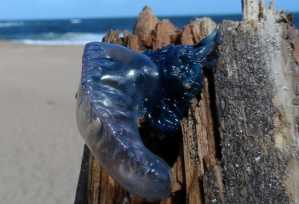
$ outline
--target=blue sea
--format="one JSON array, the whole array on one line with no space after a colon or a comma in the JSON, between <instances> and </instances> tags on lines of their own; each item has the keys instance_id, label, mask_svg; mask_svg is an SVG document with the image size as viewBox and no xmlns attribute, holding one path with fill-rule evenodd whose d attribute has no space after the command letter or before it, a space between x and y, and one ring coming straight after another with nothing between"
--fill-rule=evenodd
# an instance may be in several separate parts
<instances>
[{"instance_id":1,"label":"blue sea","mask_svg":"<svg viewBox=\"0 0 299 204\"><path fill-rule=\"evenodd\" d=\"M0 21L0 40L7 40L19 43L29 44L52 45L80 45L90 41L99 41L104 37L104 33L112 29L126 30L131 31L135 24L137 18L99 18L97 19L74 19L52 20L28 20L24 21L20 20L16 21ZM182 27L193 19L201 16L168 16L166 17L160 17L160 19L165 18L170 19L177 27ZM220 22L224 19L237 20L241 20L241 15L217 15L213 16L209 16L216 22ZM297 27L299 27L299 13L294 15L294 21Z\"/></svg>"}]
</instances>

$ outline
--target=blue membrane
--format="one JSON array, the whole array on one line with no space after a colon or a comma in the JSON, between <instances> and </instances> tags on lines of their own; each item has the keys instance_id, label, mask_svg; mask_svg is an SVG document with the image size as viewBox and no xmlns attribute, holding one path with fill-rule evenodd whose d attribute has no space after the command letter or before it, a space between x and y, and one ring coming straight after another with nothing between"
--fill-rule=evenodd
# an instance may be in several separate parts
<instances>
[{"instance_id":1,"label":"blue membrane","mask_svg":"<svg viewBox=\"0 0 299 204\"><path fill-rule=\"evenodd\" d=\"M170 175L170 167L161 159L145 147L139 134L138 125L138 118L143 117L152 127L164 132L176 132L179 128L181 119L186 113L191 99L201 91L202 85L203 68L207 61L207 57L214 49L216 44L217 32L215 31L205 40L195 46L169 46L157 51L148 51L144 53L138 53L119 45L95 42L87 44L84 51L82 72L77 101L77 122L79 130L93 154L100 163L114 179L130 192L151 201L163 199L169 195L171 186Z\"/></svg>"},{"instance_id":2,"label":"blue membrane","mask_svg":"<svg viewBox=\"0 0 299 204\"><path fill-rule=\"evenodd\" d=\"M144 54L150 57L153 62L158 66L160 78L159 83L159 90L157 94L144 103L147 110L144 116L146 121L153 127L158 129L164 133L174 133L180 129L180 122L184 116L186 116L191 99L200 93L203 86L203 69L208 63L208 56L214 51L215 47L219 40L219 35L216 30L205 39L195 46L187 45L170 45L157 51L146 51Z\"/></svg>"}]
</instances>

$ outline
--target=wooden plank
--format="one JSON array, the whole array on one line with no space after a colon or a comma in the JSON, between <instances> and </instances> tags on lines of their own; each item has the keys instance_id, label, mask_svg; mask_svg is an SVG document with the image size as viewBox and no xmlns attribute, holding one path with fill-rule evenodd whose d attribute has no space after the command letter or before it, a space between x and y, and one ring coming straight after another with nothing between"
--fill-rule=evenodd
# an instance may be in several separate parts
<instances>
[{"instance_id":1,"label":"wooden plank","mask_svg":"<svg viewBox=\"0 0 299 204\"><path fill-rule=\"evenodd\" d=\"M75 199L74 204L86 204L86 202L88 199L88 184L89 176L90 152L86 145L84 145L82 159L81 168L78 182L77 186L76 195Z\"/></svg>"},{"instance_id":2,"label":"wooden plank","mask_svg":"<svg viewBox=\"0 0 299 204\"><path fill-rule=\"evenodd\" d=\"M223 200L223 188L221 172L217 161L214 129L214 121L212 120L212 116L209 97L209 86L207 78L205 84L204 91L202 92L200 101L195 101L189 111L189 116L182 123L184 146L185 175L186 183L186 203L199 203L197 204L206 203L212 201L221 203ZM204 182L204 177L208 177L209 182ZM208 191L207 189L215 189L212 191Z\"/></svg>"},{"instance_id":3,"label":"wooden plank","mask_svg":"<svg viewBox=\"0 0 299 204\"><path fill-rule=\"evenodd\" d=\"M218 112L220 124L222 161L223 167L223 177L225 185L225 203L299 203L298 190L299 178L293 175L298 175L299 166L298 155L298 131L295 127L296 110L291 101L295 96L292 84L295 64L291 54L290 44L286 41L284 36L287 29L287 24L276 20L280 17L271 9L263 8L265 17L256 21L233 22L227 21L220 26L224 37L223 43L220 47L221 56L219 65L216 70L215 79Z\"/></svg>"}]
</instances>

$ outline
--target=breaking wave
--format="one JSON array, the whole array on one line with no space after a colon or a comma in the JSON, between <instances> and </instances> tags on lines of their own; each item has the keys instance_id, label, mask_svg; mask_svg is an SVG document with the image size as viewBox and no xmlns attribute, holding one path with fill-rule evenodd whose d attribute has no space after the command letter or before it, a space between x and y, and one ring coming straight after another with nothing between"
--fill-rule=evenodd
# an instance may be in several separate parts
<instances>
[{"instance_id":1,"label":"breaking wave","mask_svg":"<svg viewBox=\"0 0 299 204\"><path fill-rule=\"evenodd\" d=\"M104 34L86 33L67 33L63 34L47 33L48 34L36 35L38 36L33 36L29 38L14 40L14 42L33 45L83 45L89 42L94 41L101 41L104 36Z\"/></svg>"}]
</instances>

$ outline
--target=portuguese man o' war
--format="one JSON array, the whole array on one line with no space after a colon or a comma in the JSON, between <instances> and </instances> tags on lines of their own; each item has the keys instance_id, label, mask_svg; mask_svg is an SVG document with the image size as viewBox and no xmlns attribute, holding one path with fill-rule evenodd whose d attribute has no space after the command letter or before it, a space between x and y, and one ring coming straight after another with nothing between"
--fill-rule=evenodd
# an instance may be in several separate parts
<instances>
[{"instance_id":1,"label":"portuguese man o' war","mask_svg":"<svg viewBox=\"0 0 299 204\"><path fill-rule=\"evenodd\" d=\"M170 176L170 168L167 163L151 152L143 143L139 133L138 122L141 117L153 127L165 132L177 131L180 125L180 121L186 113L190 100L200 93L202 86L203 67L208 63L207 58L214 49L217 43L218 30L214 32L196 46L179 45L179 46L171 45L157 51L147 51L143 53L138 53L119 45L96 42L86 44L84 52L80 86L77 95L77 108L76 112L78 128L86 143L94 156L113 178L131 193L151 201L163 199L170 194L171 181Z\"/></svg>"}]
</instances>

